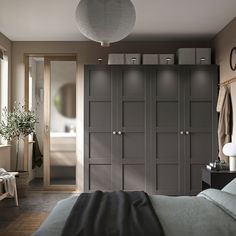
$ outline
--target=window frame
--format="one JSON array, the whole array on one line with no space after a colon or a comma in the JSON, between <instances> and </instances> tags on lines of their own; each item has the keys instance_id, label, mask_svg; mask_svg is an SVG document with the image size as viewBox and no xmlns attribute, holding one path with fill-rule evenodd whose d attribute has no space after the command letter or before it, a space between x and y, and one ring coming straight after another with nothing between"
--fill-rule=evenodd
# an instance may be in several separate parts
<instances>
[{"instance_id":1,"label":"window frame","mask_svg":"<svg viewBox=\"0 0 236 236\"><path fill-rule=\"evenodd\" d=\"M9 62L8 57L6 54L6 52L3 52L3 58L4 59L0 58L0 122L2 118L2 110L5 106L8 110L9 108ZM2 145L6 145L7 143L7 141L3 140L0 136L0 146Z\"/></svg>"}]
</instances>

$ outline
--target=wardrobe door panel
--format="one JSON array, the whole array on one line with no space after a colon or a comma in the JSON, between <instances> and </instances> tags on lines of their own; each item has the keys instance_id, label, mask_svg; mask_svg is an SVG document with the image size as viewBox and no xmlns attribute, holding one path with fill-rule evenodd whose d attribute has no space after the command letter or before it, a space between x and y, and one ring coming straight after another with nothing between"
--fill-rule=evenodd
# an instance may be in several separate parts
<instances>
[{"instance_id":1,"label":"wardrobe door panel","mask_svg":"<svg viewBox=\"0 0 236 236\"><path fill-rule=\"evenodd\" d=\"M94 132L96 133L90 132L89 153L89 157L92 159L101 158L105 158L110 159L111 157L111 137L110 133L106 133Z\"/></svg>"},{"instance_id":2,"label":"wardrobe door panel","mask_svg":"<svg viewBox=\"0 0 236 236\"><path fill-rule=\"evenodd\" d=\"M202 128L206 129L207 128L211 128L212 120L212 102L208 100L199 102L194 100L195 101L190 101L190 127L195 128Z\"/></svg>"},{"instance_id":3,"label":"wardrobe door panel","mask_svg":"<svg viewBox=\"0 0 236 236\"><path fill-rule=\"evenodd\" d=\"M212 158L212 139L211 135L208 134L210 133L199 133L195 132L190 135L190 157L193 163L200 164L206 162L210 162Z\"/></svg>"},{"instance_id":4,"label":"wardrobe door panel","mask_svg":"<svg viewBox=\"0 0 236 236\"><path fill-rule=\"evenodd\" d=\"M156 94L159 99L177 99L179 95L179 82L176 78L177 75L175 70L170 70L166 69L168 70L159 70L157 75L158 79L156 81Z\"/></svg>"},{"instance_id":5,"label":"wardrobe door panel","mask_svg":"<svg viewBox=\"0 0 236 236\"><path fill-rule=\"evenodd\" d=\"M200 164L193 164L192 166L191 164L190 171L190 189L195 192L191 192L193 193L189 192L193 195L197 195L196 194L201 191L202 184L200 180L201 180L201 168L205 166L206 165Z\"/></svg>"},{"instance_id":6,"label":"wardrobe door panel","mask_svg":"<svg viewBox=\"0 0 236 236\"><path fill-rule=\"evenodd\" d=\"M90 172L89 185L89 190L112 190L111 175L111 165L97 164L91 164L89 174Z\"/></svg>"},{"instance_id":7,"label":"wardrobe door panel","mask_svg":"<svg viewBox=\"0 0 236 236\"><path fill-rule=\"evenodd\" d=\"M132 133L134 132L130 132L123 135L123 158L126 159L133 159L144 160L145 154L145 136L143 132L138 132Z\"/></svg>"},{"instance_id":8,"label":"wardrobe door panel","mask_svg":"<svg viewBox=\"0 0 236 236\"><path fill-rule=\"evenodd\" d=\"M183 138L180 132L183 127L183 114L182 110L183 105L182 86L181 70L168 66L166 67L159 67L152 71L151 80L151 166L152 186L153 186L152 193L157 194L180 195L183 191L183 155L184 153L181 147L183 143Z\"/></svg>"},{"instance_id":9,"label":"wardrobe door panel","mask_svg":"<svg viewBox=\"0 0 236 236\"><path fill-rule=\"evenodd\" d=\"M145 89L144 89L146 82L144 77L142 72L141 74L139 70L129 69L123 71L122 82L123 86L122 89L123 89L122 93L124 97L131 98L139 98L144 99L145 95Z\"/></svg>"},{"instance_id":10,"label":"wardrobe door panel","mask_svg":"<svg viewBox=\"0 0 236 236\"><path fill-rule=\"evenodd\" d=\"M213 160L217 159L217 136L216 132L217 128L216 100L217 90L217 66L211 66L205 67L203 66L188 68L188 75L185 82L185 131L187 131L185 138L186 153L185 158L185 179L186 185L185 194L190 195L195 195L201 191L201 168Z\"/></svg>"},{"instance_id":11,"label":"wardrobe door panel","mask_svg":"<svg viewBox=\"0 0 236 236\"><path fill-rule=\"evenodd\" d=\"M111 98L111 83L112 83L110 75L110 71L105 69L103 70L90 71L89 88L89 93L91 97L98 98Z\"/></svg>"},{"instance_id":12,"label":"wardrobe door panel","mask_svg":"<svg viewBox=\"0 0 236 236\"><path fill-rule=\"evenodd\" d=\"M123 186L123 190L129 190L127 191L134 190L144 190L145 188L145 166L141 164L126 164L124 165L123 166L123 177L124 181Z\"/></svg>"},{"instance_id":13,"label":"wardrobe door panel","mask_svg":"<svg viewBox=\"0 0 236 236\"><path fill-rule=\"evenodd\" d=\"M179 145L178 146L179 139L178 134L174 133L158 133L156 139L156 155L157 161L159 160L163 160L167 162L168 160L178 163L178 159Z\"/></svg>"},{"instance_id":14,"label":"wardrobe door panel","mask_svg":"<svg viewBox=\"0 0 236 236\"><path fill-rule=\"evenodd\" d=\"M129 101L125 100L127 101L123 101L123 127L139 127L144 128L145 126L145 102L141 101L135 102L137 101Z\"/></svg>"},{"instance_id":15,"label":"wardrobe door panel","mask_svg":"<svg viewBox=\"0 0 236 236\"><path fill-rule=\"evenodd\" d=\"M118 72L118 101L117 99L118 107L118 131L122 131L118 138L119 159L118 168L120 170L121 176L119 183L119 188L123 190L142 190L149 191L146 185L147 181L147 167L148 169L147 160L147 144L148 146L147 135L148 109L147 97L148 81L145 69L144 69L139 66L131 66L129 67L125 66Z\"/></svg>"},{"instance_id":16,"label":"wardrobe door panel","mask_svg":"<svg viewBox=\"0 0 236 236\"><path fill-rule=\"evenodd\" d=\"M172 195L176 195L177 192L178 194L179 184L179 175L180 175L179 171L178 164L157 164L156 169L156 175L157 179L156 184L156 189L158 189L158 194Z\"/></svg>"},{"instance_id":17,"label":"wardrobe door panel","mask_svg":"<svg viewBox=\"0 0 236 236\"><path fill-rule=\"evenodd\" d=\"M196 71L192 71L190 77L190 95L192 99L198 99L203 100L201 99L207 100L211 100L212 96L213 89L212 88L212 77L210 71L204 70L194 70Z\"/></svg>"},{"instance_id":18,"label":"wardrobe door panel","mask_svg":"<svg viewBox=\"0 0 236 236\"><path fill-rule=\"evenodd\" d=\"M111 130L111 102L109 101L102 101L94 102L96 101L91 101L89 104L89 109L90 109L89 113L90 127L99 127L103 129L106 129Z\"/></svg>"},{"instance_id":19,"label":"wardrobe door panel","mask_svg":"<svg viewBox=\"0 0 236 236\"><path fill-rule=\"evenodd\" d=\"M111 68L99 66L85 66L85 121L84 119L85 126L84 136L85 140L84 149L85 156L84 163L85 191L104 190L112 190L112 160L114 153L114 136L112 132L114 125L113 107L114 99L112 96L112 91L113 81L111 73Z\"/></svg>"},{"instance_id":20,"label":"wardrobe door panel","mask_svg":"<svg viewBox=\"0 0 236 236\"><path fill-rule=\"evenodd\" d=\"M157 117L156 122L157 120L157 127L177 127L178 125L178 102L174 102L166 101L168 102L160 101L162 102L156 101L157 107L156 109L157 113L156 115Z\"/></svg>"}]
</instances>

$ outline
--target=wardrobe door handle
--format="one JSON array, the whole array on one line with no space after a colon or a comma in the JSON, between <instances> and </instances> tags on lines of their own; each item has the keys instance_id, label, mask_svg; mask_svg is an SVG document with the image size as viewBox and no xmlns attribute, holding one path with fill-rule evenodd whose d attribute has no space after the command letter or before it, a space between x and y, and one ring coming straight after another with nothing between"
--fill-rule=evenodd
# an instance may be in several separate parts
<instances>
[{"instance_id":1,"label":"wardrobe door handle","mask_svg":"<svg viewBox=\"0 0 236 236\"><path fill-rule=\"evenodd\" d=\"M118 133L115 131L113 131L112 134L115 135Z\"/></svg>"},{"instance_id":2,"label":"wardrobe door handle","mask_svg":"<svg viewBox=\"0 0 236 236\"><path fill-rule=\"evenodd\" d=\"M122 135L122 132L120 131L118 131L118 135Z\"/></svg>"},{"instance_id":3,"label":"wardrobe door handle","mask_svg":"<svg viewBox=\"0 0 236 236\"><path fill-rule=\"evenodd\" d=\"M188 131L185 132L187 136L188 135L191 133Z\"/></svg>"},{"instance_id":4,"label":"wardrobe door handle","mask_svg":"<svg viewBox=\"0 0 236 236\"><path fill-rule=\"evenodd\" d=\"M184 133L184 131L180 131L180 134L183 135Z\"/></svg>"}]
</instances>

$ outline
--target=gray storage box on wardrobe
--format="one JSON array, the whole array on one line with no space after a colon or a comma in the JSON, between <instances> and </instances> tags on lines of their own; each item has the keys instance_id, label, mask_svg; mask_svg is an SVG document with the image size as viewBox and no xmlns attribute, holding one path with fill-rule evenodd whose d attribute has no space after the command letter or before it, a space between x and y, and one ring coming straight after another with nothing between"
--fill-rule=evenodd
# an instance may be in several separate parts
<instances>
[{"instance_id":1,"label":"gray storage box on wardrobe","mask_svg":"<svg viewBox=\"0 0 236 236\"><path fill-rule=\"evenodd\" d=\"M137 53L135 54L125 54L125 64L131 65L134 64L136 65L141 64L141 54Z\"/></svg>"},{"instance_id":2,"label":"gray storage box on wardrobe","mask_svg":"<svg viewBox=\"0 0 236 236\"><path fill-rule=\"evenodd\" d=\"M195 48L180 48L177 50L177 54L178 64L187 64L185 65L190 64L190 65L192 64L196 64L196 53L195 55L196 51Z\"/></svg>"},{"instance_id":3,"label":"gray storage box on wardrobe","mask_svg":"<svg viewBox=\"0 0 236 236\"><path fill-rule=\"evenodd\" d=\"M108 64L119 65L125 64L125 55L123 54L108 54Z\"/></svg>"},{"instance_id":4,"label":"gray storage box on wardrobe","mask_svg":"<svg viewBox=\"0 0 236 236\"><path fill-rule=\"evenodd\" d=\"M159 57L160 64L174 64L174 54L160 54Z\"/></svg>"},{"instance_id":5,"label":"gray storage box on wardrobe","mask_svg":"<svg viewBox=\"0 0 236 236\"><path fill-rule=\"evenodd\" d=\"M211 64L211 48L196 48L196 64Z\"/></svg>"},{"instance_id":6,"label":"gray storage box on wardrobe","mask_svg":"<svg viewBox=\"0 0 236 236\"><path fill-rule=\"evenodd\" d=\"M144 190L151 194L184 195L193 195L201 191L201 167L213 160L217 157L217 124L216 101L218 80L217 75L217 66L213 65L196 66L162 65L152 66L148 65L132 66L114 66L93 65L85 67L85 113L84 122L85 126L84 133L84 181L85 191L104 190Z\"/></svg>"},{"instance_id":7,"label":"gray storage box on wardrobe","mask_svg":"<svg viewBox=\"0 0 236 236\"><path fill-rule=\"evenodd\" d=\"M142 57L142 64L151 65L155 65L159 64L159 55L157 54L143 54Z\"/></svg>"}]
</instances>

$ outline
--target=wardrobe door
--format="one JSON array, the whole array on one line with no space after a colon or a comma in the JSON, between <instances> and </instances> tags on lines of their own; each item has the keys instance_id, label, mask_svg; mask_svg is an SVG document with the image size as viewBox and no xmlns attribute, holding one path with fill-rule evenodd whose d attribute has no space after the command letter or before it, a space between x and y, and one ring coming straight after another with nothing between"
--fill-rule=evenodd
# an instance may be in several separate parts
<instances>
[{"instance_id":1,"label":"wardrobe door","mask_svg":"<svg viewBox=\"0 0 236 236\"><path fill-rule=\"evenodd\" d=\"M147 92L149 81L144 67L136 66L126 66L117 68L116 72L118 84L118 97L117 101L118 107L118 147L117 145L118 153L118 159L116 160L117 170L117 188L124 190L142 190L149 191L147 184L148 180L147 173L148 175L147 165L149 149L147 147L149 140L147 139L148 135L148 116L149 112L148 101L148 94Z\"/></svg>"},{"instance_id":2,"label":"wardrobe door","mask_svg":"<svg viewBox=\"0 0 236 236\"><path fill-rule=\"evenodd\" d=\"M213 65L211 66L197 66L190 68L187 72L185 87L185 145L186 149L185 158L185 193L188 195L195 195L201 191L201 168L213 160L217 159L217 132L216 134L217 126L216 99L217 91L217 67Z\"/></svg>"},{"instance_id":3,"label":"wardrobe door","mask_svg":"<svg viewBox=\"0 0 236 236\"><path fill-rule=\"evenodd\" d=\"M114 85L111 74L111 68L104 66L86 66L85 69L85 121L84 119L85 127L84 134L85 142L84 146L85 148L84 153L85 157L84 162L85 167L84 171L85 187L85 191L102 190L112 190L112 159L114 143L114 136L112 133L114 123L113 108L113 94L112 90Z\"/></svg>"},{"instance_id":4,"label":"wardrobe door","mask_svg":"<svg viewBox=\"0 0 236 236\"><path fill-rule=\"evenodd\" d=\"M151 78L151 146L151 165L152 185L153 187L152 192L155 194L178 195L183 194L183 159L184 155L183 144L183 119L184 121L183 112L183 88L182 81L183 83L182 73L179 67L167 66L160 66L153 70Z\"/></svg>"}]
</instances>

